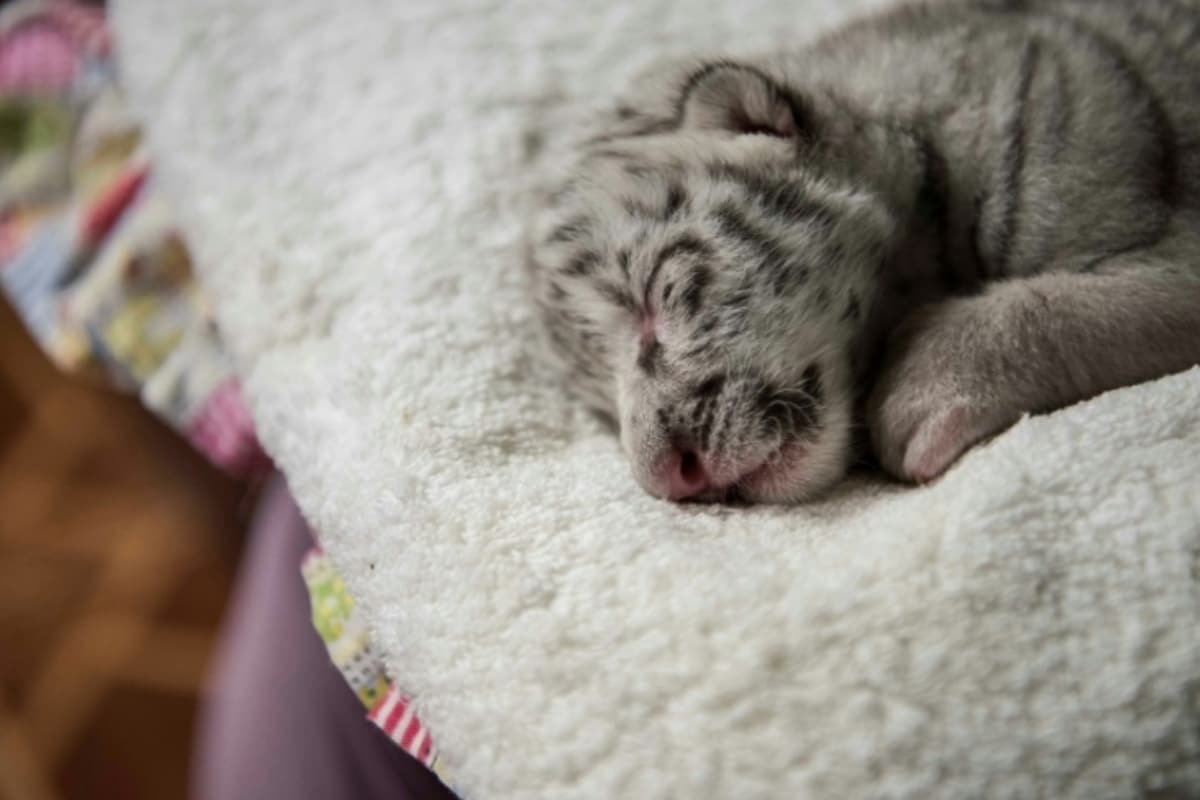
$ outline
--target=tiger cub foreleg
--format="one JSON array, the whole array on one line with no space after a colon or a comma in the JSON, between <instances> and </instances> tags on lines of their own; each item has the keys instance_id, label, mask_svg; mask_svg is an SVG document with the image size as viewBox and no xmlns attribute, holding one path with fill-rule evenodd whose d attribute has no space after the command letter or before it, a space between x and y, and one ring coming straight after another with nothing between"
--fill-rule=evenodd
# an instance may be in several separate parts
<instances>
[{"instance_id":1,"label":"tiger cub foreleg","mask_svg":"<svg viewBox=\"0 0 1200 800\"><path fill-rule=\"evenodd\" d=\"M1088 273L1046 273L996 284L979 296L947 300L918 311L900 325L890 339L881 372L867 403L867 421L875 450L886 470L905 481L926 482L939 476L971 446L1015 423L1023 414L1050 411L1110 390L1178 372L1200 363L1200 247L1175 247L1170 254L1150 253L1123 255Z\"/></svg>"}]
</instances>

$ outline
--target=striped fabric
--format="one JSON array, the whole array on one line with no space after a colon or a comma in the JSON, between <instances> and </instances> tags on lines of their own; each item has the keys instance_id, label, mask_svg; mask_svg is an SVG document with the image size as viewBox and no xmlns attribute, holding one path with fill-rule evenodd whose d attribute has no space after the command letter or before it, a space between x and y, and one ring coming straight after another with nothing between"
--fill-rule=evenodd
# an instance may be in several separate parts
<instances>
[{"instance_id":1,"label":"striped fabric","mask_svg":"<svg viewBox=\"0 0 1200 800\"><path fill-rule=\"evenodd\" d=\"M436 752L427 729L414 712L413 706L398 688L393 685L369 712L368 718L401 748L426 766L432 769L436 761Z\"/></svg>"}]
</instances>

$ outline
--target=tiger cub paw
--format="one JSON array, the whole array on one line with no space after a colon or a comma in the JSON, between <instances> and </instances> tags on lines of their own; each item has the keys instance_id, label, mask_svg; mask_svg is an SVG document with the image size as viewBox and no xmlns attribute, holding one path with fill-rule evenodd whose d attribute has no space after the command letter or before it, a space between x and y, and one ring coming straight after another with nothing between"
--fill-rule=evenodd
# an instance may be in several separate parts
<instances>
[{"instance_id":1,"label":"tiger cub paw","mask_svg":"<svg viewBox=\"0 0 1200 800\"><path fill-rule=\"evenodd\" d=\"M891 448L895 453L896 458L888 458L890 471L902 479L923 484L938 478L954 464L968 449L986 437L992 432L987 425L981 424L980 416L967 405L952 405L925 418L901 447Z\"/></svg>"},{"instance_id":2,"label":"tiger cub paw","mask_svg":"<svg viewBox=\"0 0 1200 800\"><path fill-rule=\"evenodd\" d=\"M1021 417L1021 402L1015 392L1005 392L1004 381L1000 381L964 330L973 324L964 305L952 306L919 317L902 326L885 359L884 368L871 393L867 407L867 421L874 449L883 467L895 477L909 482L926 483L940 477L972 446L1004 430Z\"/></svg>"}]
</instances>

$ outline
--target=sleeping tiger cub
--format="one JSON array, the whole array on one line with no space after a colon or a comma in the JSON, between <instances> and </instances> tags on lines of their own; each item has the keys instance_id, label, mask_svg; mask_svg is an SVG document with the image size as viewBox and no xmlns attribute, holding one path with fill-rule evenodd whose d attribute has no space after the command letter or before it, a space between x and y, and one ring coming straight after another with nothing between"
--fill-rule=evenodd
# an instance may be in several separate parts
<instances>
[{"instance_id":1,"label":"sleeping tiger cub","mask_svg":"<svg viewBox=\"0 0 1200 800\"><path fill-rule=\"evenodd\" d=\"M851 24L799 52L758 59L698 61L656 68L608 110L581 148L570 176L547 195L530 230L529 265L545 331L576 395L615 422L637 481L650 493L673 500L804 501L838 482L854 459L863 430L881 466L900 479L924 483L944 473L964 451L1029 413L1049 411L1111 389L1180 371L1200 362L1200 0L961 0L907 6Z\"/></svg>"}]
</instances>

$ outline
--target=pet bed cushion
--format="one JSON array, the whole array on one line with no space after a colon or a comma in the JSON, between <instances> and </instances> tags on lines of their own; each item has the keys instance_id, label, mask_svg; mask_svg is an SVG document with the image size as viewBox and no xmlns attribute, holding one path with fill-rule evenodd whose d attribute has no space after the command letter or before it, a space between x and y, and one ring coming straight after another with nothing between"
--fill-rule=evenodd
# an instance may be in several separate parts
<instances>
[{"instance_id":1,"label":"pet bed cushion","mask_svg":"<svg viewBox=\"0 0 1200 800\"><path fill-rule=\"evenodd\" d=\"M520 281L521 208L528 184L587 98L613 93L650 60L695 49L790 47L873 2L833 0L645 0L378 2L310 0L118 0L115 15L127 81L242 375L259 432L365 613L392 672L410 694L465 798L1124 797L1161 790L1200 791L1200 369L1109 394L1053 415L1029 419L972 454L936 485L910 490L859 477L817 504L792 509L679 507L649 499L632 481L615 440L576 410L534 364L534 321Z\"/></svg>"}]
</instances>

